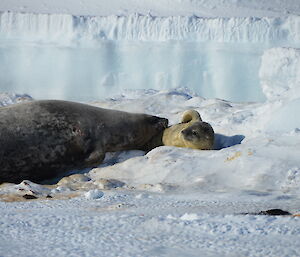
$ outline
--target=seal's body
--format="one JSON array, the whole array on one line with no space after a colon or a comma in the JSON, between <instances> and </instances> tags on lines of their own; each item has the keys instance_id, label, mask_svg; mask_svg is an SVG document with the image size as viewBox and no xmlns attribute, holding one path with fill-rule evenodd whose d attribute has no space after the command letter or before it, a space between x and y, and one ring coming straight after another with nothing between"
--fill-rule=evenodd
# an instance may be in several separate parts
<instances>
[{"instance_id":1,"label":"seal's body","mask_svg":"<svg viewBox=\"0 0 300 257\"><path fill-rule=\"evenodd\" d=\"M183 115L181 123L171 126L164 130L162 137L162 143L163 145L180 147L184 147L196 149L207 150L212 149L214 142L214 131L209 123L203 122L198 112L194 110L187 110Z\"/></svg>"},{"instance_id":2,"label":"seal's body","mask_svg":"<svg viewBox=\"0 0 300 257\"><path fill-rule=\"evenodd\" d=\"M76 170L99 165L103 161L106 152L136 149L144 149L144 146L167 127L167 119L144 114L137 114L99 108L79 103L55 100L44 100L18 104L0 108L0 183L5 182L18 183L25 179L35 182L56 177L58 175L71 170Z\"/></svg>"}]
</instances>

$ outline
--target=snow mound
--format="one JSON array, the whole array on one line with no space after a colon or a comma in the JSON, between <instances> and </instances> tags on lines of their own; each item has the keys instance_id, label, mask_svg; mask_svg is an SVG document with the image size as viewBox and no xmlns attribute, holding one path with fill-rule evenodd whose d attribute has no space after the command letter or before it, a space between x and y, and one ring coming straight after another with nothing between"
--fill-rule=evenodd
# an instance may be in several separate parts
<instances>
[{"instance_id":1,"label":"snow mound","mask_svg":"<svg viewBox=\"0 0 300 257\"><path fill-rule=\"evenodd\" d=\"M17 184L5 183L0 185L0 200L9 202L14 201L24 201L25 199L29 199L46 198L51 197L51 189L50 189L46 187L32 182L27 180L23 180L20 184L15 185Z\"/></svg>"},{"instance_id":2,"label":"snow mound","mask_svg":"<svg viewBox=\"0 0 300 257\"><path fill-rule=\"evenodd\" d=\"M10 93L12 94L4 93L0 93L0 107L1 107L17 103L31 101L33 100L32 97L26 94L16 94Z\"/></svg>"},{"instance_id":3,"label":"snow mound","mask_svg":"<svg viewBox=\"0 0 300 257\"><path fill-rule=\"evenodd\" d=\"M294 99L300 97L300 49L290 48L283 48L275 48L269 49L265 51L262 57L262 61L260 70L259 74L262 88L263 92L268 100L278 100L283 98Z\"/></svg>"},{"instance_id":4,"label":"snow mound","mask_svg":"<svg viewBox=\"0 0 300 257\"><path fill-rule=\"evenodd\" d=\"M225 192L233 190L276 191L295 193L299 191L299 170L296 168L300 166L298 155L300 154L297 144L300 134L292 134L270 139L263 137L248 140L247 143L228 148L225 148L219 151L203 151L170 147L160 147L153 150L144 156L130 159L126 161L109 167L93 169L89 174L94 181L100 178L111 178L123 181L128 185L146 190L161 186L162 192L178 190L178 185L181 189ZM290 170L295 176L287 175ZM154 185L148 186L141 187L141 185Z\"/></svg>"}]
</instances>

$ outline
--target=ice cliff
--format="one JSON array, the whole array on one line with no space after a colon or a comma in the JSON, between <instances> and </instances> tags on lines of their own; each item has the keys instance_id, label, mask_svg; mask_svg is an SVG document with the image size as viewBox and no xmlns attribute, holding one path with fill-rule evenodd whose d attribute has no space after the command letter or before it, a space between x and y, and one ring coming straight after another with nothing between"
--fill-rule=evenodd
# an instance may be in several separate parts
<instances>
[{"instance_id":1,"label":"ice cliff","mask_svg":"<svg viewBox=\"0 0 300 257\"><path fill-rule=\"evenodd\" d=\"M292 16L272 18L239 17L229 18L203 18L195 16L154 17L150 15L145 15L133 14L126 16L119 16L115 15L99 17L87 16L74 16L67 14L34 14L7 12L0 13L0 26L1 38L20 39L32 41L36 40L49 41L60 43L65 42L103 40L101 39L114 40L164 41L169 40L185 40L201 42L213 41L216 42L229 42L282 44L289 46L300 42L300 16Z\"/></svg>"},{"instance_id":2,"label":"ice cliff","mask_svg":"<svg viewBox=\"0 0 300 257\"><path fill-rule=\"evenodd\" d=\"M126 89L150 88L159 90L180 87L187 87L204 97L225 99L235 101L265 101L273 89L268 88L268 77L276 68L273 62L274 51L268 52L269 48L281 47L294 48L300 47L300 17L295 15L265 18L245 17L219 18L206 18L194 16L171 16L163 17L139 14L102 16L75 16L68 14L42 14L7 12L1 12L0 17L0 80L1 92L27 93L35 98L55 98L86 101L106 97ZM283 82L288 74L281 72L275 76L283 76Z\"/></svg>"}]
</instances>

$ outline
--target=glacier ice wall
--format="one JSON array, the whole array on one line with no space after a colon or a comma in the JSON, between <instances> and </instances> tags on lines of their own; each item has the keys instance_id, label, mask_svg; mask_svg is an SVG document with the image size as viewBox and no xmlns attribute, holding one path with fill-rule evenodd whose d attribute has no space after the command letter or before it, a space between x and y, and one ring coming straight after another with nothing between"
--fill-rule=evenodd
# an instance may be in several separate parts
<instances>
[{"instance_id":1,"label":"glacier ice wall","mask_svg":"<svg viewBox=\"0 0 300 257\"><path fill-rule=\"evenodd\" d=\"M165 89L177 87L187 87L206 97L214 97L237 101L261 101L265 99L259 80L259 71L262 54L267 48L277 46L300 47L300 17L294 16L275 18L202 18L194 16L158 17L139 15L94 17L90 16L75 16L63 14L35 14L4 12L0 14L0 92L5 91L27 93L36 98L52 98L86 100L101 98L124 89L138 89L142 88Z\"/></svg>"},{"instance_id":2,"label":"glacier ice wall","mask_svg":"<svg viewBox=\"0 0 300 257\"><path fill-rule=\"evenodd\" d=\"M213 41L216 42L271 43L275 44L277 43L289 45L300 41L300 16L290 16L278 18L256 18L252 17L242 18L203 18L195 16L157 17L134 14L126 16L106 16L102 17L74 16L66 14L32 14L8 12L4 12L0 14L0 32L1 38L10 38L27 40L63 43L65 44L73 42L76 43L81 40L85 42L104 39L113 40L165 41L168 40L185 40L201 42Z\"/></svg>"}]
</instances>

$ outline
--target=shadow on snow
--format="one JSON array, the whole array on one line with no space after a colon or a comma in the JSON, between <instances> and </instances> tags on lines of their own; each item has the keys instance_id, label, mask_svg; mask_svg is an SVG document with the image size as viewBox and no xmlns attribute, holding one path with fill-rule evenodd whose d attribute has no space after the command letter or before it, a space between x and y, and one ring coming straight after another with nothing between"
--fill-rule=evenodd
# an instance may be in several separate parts
<instances>
[{"instance_id":1,"label":"shadow on snow","mask_svg":"<svg viewBox=\"0 0 300 257\"><path fill-rule=\"evenodd\" d=\"M221 149L233 146L239 144L244 140L245 136L241 135L227 136L221 134L217 134L216 132L215 136L215 140L213 148L215 150L221 150Z\"/></svg>"}]
</instances>

